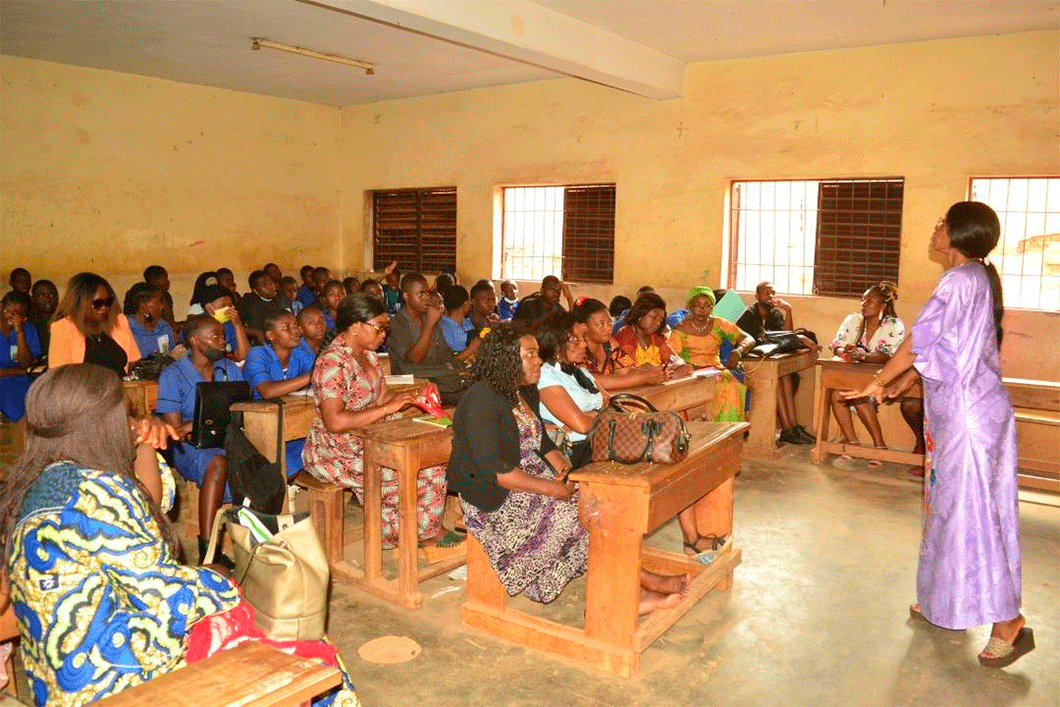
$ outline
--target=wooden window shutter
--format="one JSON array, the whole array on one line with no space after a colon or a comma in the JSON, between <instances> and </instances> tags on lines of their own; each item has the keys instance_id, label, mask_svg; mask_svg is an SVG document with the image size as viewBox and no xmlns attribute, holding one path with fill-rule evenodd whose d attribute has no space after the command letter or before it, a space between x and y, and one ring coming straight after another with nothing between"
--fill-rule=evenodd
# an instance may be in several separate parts
<instances>
[{"instance_id":1,"label":"wooden window shutter","mask_svg":"<svg viewBox=\"0 0 1060 707\"><path fill-rule=\"evenodd\" d=\"M614 263L615 194L617 189L614 184L598 185L579 185L565 187L562 248L563 264L562 279L588 283L613 283Z\"/></svg>"},{"instance_id":2,"label":"wooden window shutter","mask_svg":"<svg viewBox=\"0 0 1060 707\"><path fill-rule=\"evenodd\" d=\"M456 234L457 196L455 187L375 191L372 196L373 214L373 269L380 270L396 259L402 271L435 272L454 272L456 264Z\"/></svg>"},{"instance_id":3,"label":"wooden window shutter","mask_svg":"<svg viewBox=\"0 0 1060 707\"><path fill-rule=\"evenodd\" d=\"M866 289L884 280L898 283L901 228L904 182L902 178L820 181L818 197L818 217L813 291L819 295L860 297Z\"/></svg>"}]
</instances>

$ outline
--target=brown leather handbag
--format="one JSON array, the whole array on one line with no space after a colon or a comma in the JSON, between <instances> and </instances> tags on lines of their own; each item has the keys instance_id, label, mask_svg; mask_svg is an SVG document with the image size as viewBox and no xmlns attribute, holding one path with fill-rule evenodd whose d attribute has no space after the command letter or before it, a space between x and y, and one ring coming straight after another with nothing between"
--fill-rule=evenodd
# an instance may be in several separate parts
<instances>
[{"instance_id":1,"label":"brown leather handbag","mask_svg":"<svg viewBox=\"0 0 1060 707\"><path fill-rule=\"evenodd\" d=\"M690 439L684 421L678 413L671 411L658 411L649 401L631 394L619 394L610 399L609 406L598 413L593 425L587 436L591 444L591 461L613 461L625 464L635 464L643 461L666 464L679 462L687 456Z\"/></svg>"}]
</instances>

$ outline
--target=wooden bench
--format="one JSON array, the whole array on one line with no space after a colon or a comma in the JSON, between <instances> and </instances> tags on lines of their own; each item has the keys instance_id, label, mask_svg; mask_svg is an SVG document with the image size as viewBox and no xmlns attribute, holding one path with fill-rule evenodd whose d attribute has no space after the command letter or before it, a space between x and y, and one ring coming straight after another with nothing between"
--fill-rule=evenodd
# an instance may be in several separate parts
<instances>
[{"instance_id":1,"label":"wooden bench","mask_svg":"<svg viewBox=\"0 0 1060 707\"><path fill-rule=\"evenodd\" d=\"M1017 423L1019 480L1021 487L1060 493L1060 458L1056 454L1060 446L1060 383L1056 382L1013 378L1003 378L1009 393Z\"/></svg>"},{"instance_id":2,"label":"wooden bench","mask_svg":"<svg viewBox=\"0 0 1060 707\"><path fill-rule=\"evenodd\" d=\"M460 616L465 624L511 641L571 659L588 666L628 677L635 672L640 654L710 591L730 587L734 568L740 563L741 553L730 545L708 566L680 554L643 547L643 536L672 519L681 510L693 502L698 533L730 534L733 516L733 480L740 467L746 423L689 422L692 446L686 459L674 465L594 463L569 474L579 485L579 515L589 532L589 554L585 600L584 630L526 614L506 606L508 597L480 544L468 535L468 591ZM666 575L692 574L688 595L676 606L638 618L640 568Z\"/></svg>"},{"instance_id":3,"label":"wooden bench","mask_svg":"<svg viewBox=\"0 0 1060 707\"><path fill-rule=\"evenodd\" d=\"M342 676L338 669L316 661L290 655L261 643L248 642L96 702L101 707L154 707L177 704L206 707L291 707L310 704L311 699L341 684Z\"/></svg>"},{"instance_id":4,"label":"wooden bench","mask_svg":"<svg viewBox=\"0 0 1060 707\"><path fill-rule=\"evenodd\" d=\"M153 414L157 406L158 390L158 382L149 380L122 380L124 394L130 405L130 411L134 417L142 418Z\"/></svg>"},{"instance_id":5,"label":"wooden bench","mask_svg":"<svg viewBox=\"0 0 1060 707\"><path fill-rule=\"evenodd\" d=\"M796 397L797 417L806 421L812 412L815 368L818 352L809 348L800 351L759 359L747 359L744 363L746 382L750 397L750 409L748 418L750 430L745 452L749 457L774 458L785 452L776 447L777 420L777 387L779 378L798 371L803 377Z\"/></svg>"}]
</instances>

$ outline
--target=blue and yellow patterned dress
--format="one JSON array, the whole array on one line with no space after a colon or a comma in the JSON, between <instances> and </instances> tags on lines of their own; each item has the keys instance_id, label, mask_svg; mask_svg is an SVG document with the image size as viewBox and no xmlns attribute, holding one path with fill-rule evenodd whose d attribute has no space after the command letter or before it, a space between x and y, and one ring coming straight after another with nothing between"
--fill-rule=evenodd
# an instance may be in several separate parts
<instances>
[{"instance_id":1,"label":"blue and yellow patterned dress","mask_svg":"<svg viewBox=\"0 0 1060 707\"><path fill-rule=\"evenodd\" d=\"M47 466L27 494L14 535L8 567L11 595L23 640L22 653L35 703L65 707L86 704L184 666L184 640L190 626L204 617L235 607L241 599L231 582L212 571L180 565L167 546L143 496L132 479L110 472L84 469L66 461Z\"/></svg>"}]
</instances>

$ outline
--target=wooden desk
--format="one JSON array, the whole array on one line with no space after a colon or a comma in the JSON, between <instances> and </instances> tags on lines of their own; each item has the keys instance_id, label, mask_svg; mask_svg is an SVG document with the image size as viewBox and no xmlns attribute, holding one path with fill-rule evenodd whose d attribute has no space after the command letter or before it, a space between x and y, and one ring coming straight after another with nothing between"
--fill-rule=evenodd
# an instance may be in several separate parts
<instances>
[{"instance_id":1,"label":"wooden desk","mask_svg":"<svg viewBox=\"0 0 1060 707\"><path fill-rule=\"evenodd\" d=\"M635 672L640 654L712 589L728 589L742 553L730 547L706 567L682 554L642 547L642 537L671 519L693 501L699 533L731 534L733 513L733 479L741 464L742 435L748 423L689 422L692 439L690 452L684 461L674 465L595 463L571 473L570 478L579 484L579 516L590 533L584 629L573 628L507 608L507 595L480 544L468 535L468 594L460 616L465 624L509 640L572 659L589 666L627 677ZM691 574L693 578L686 598L674 608L656 611L638 621L640 568L667 575Z\"/></svg>"},{"instance_id":2,"label":"wooden desk","mask_svg":"<svg viewBox=\"0 0 1060 707\"><path fill-rule=\"evenodd\" d=\"M924 455L901 451L827 441L830 422L832 415L830 401L834 390L860 390L873 381L873 377L882 369L883 364L860 363L849 362L836 358L827 358L817 361L820 368L820 392L815 415L817 431L817 442L811 455L813 460L819 463L825 461L829 454L846 454L851 457L920 466L924 465ZM905 397L923 398L922 388L919 380Z\"/></svg>"},{"instance_id":3,"label":"wooden desk","mask_svg":"<svg viewBox=\"0 0 1060 707\"><path fill-rule=\"evenodd\" d=\"M418 569L417 496L417 480L419 469L447 463L452 452L452 428L443 428L406 418L381 423L352 431L363 440L364 478L364 571L360 570L342 558L342 538L333 535L325 549L331 559L332 575L345 579L369 593L408 608L418 608L424 599L418 589L419 583L464 564L464 554L431 565L423 570ZM381 513L381 471L382 466L397 469L399 477L399 541L397 550L398 572L396 580L386 578L382 572ZM340 543L336 554L335 542Z\"/></svg>"},{"instance_id":4,"label":"wooden desk","mask_svg":"<svg viewBox=\"0 0 1060 707\"><path fill-rule=\"evenodd\" d=\"M130 402L132 415L139 418L146 417L153 414L157 405L158 391L158 381L133 380L122 380L124 395Z\"/></svg>"},{"instance_id":5,"label":"wooden desk","mask_svg":"<svg viewBox=\"0 0 1060 707\"><path fill-rule=\"evenodd\" d=\"M277 450L277 424L282 425L284 443L307 437L317 413L314 397L310 395L284 395L282 406L266 401L259 401L236 403L230 407L233 412L242 412L244 432L249 440L265 458L271 462L279 462L283 478L287 480L286 456ZM413 385L390 385L389 390L419 390L427 384L426 379L417 379Z\"/></svg>"},{"instance_id":6,"label":"wooden desk","mask_svg":"<svg viewBox=\"0 0 1060 707\"><path fill-rule=\"evenodd\" d=\"M1019 483L1023 487L1060 493L1060 461L1055 456L1056 443L1060 430L1060 382L1005 378L1003 382L1008 390L1017 424Z\"/></svg>"},{"instance_id":7,"label":"wooden desk","mask_svg":"<svg viewBox=\"0 0 1060 707\"><path fill-rule=\"evenodd\" d=\"M773 458L783 453L776 447L777 407L777 387L779 377L797 372L803 375L796 401L797 418L807 420L812 412L812 396L814 388L814 367L818 353L810 348L796 352L762 359L748 359L743 363L750 396L750 433L745 451L748 456L756 457Z\"/></svg>"},{"instance_id":8,"label":"wooden desk","mask_svg":"<svg viewBox=\"0 0 1060 707\"><path fill-rule=\"evenodd\" d=\"M630 393L646 399L658 409L679 412L685 420L696 420L703 419L711 411L716 389L716 379L712 377L690 377L670 383L645 385L626 390L615 391L615 394Z\"/></svg>"},{"instance_id":9,"label":"wooden desk","mask_svg":"<svg viewBox=\"0 0 1060 707\"><path fill-rule=\"evenodd\" d=\"M95 703L103 707L157 707L161 705L183 704L198 707L284 707L309 704L311 699L341 684L342 678L339 670L319 662L290 655L260 643L248 642L114 695Z\"/></svg>"}]
</instances>

